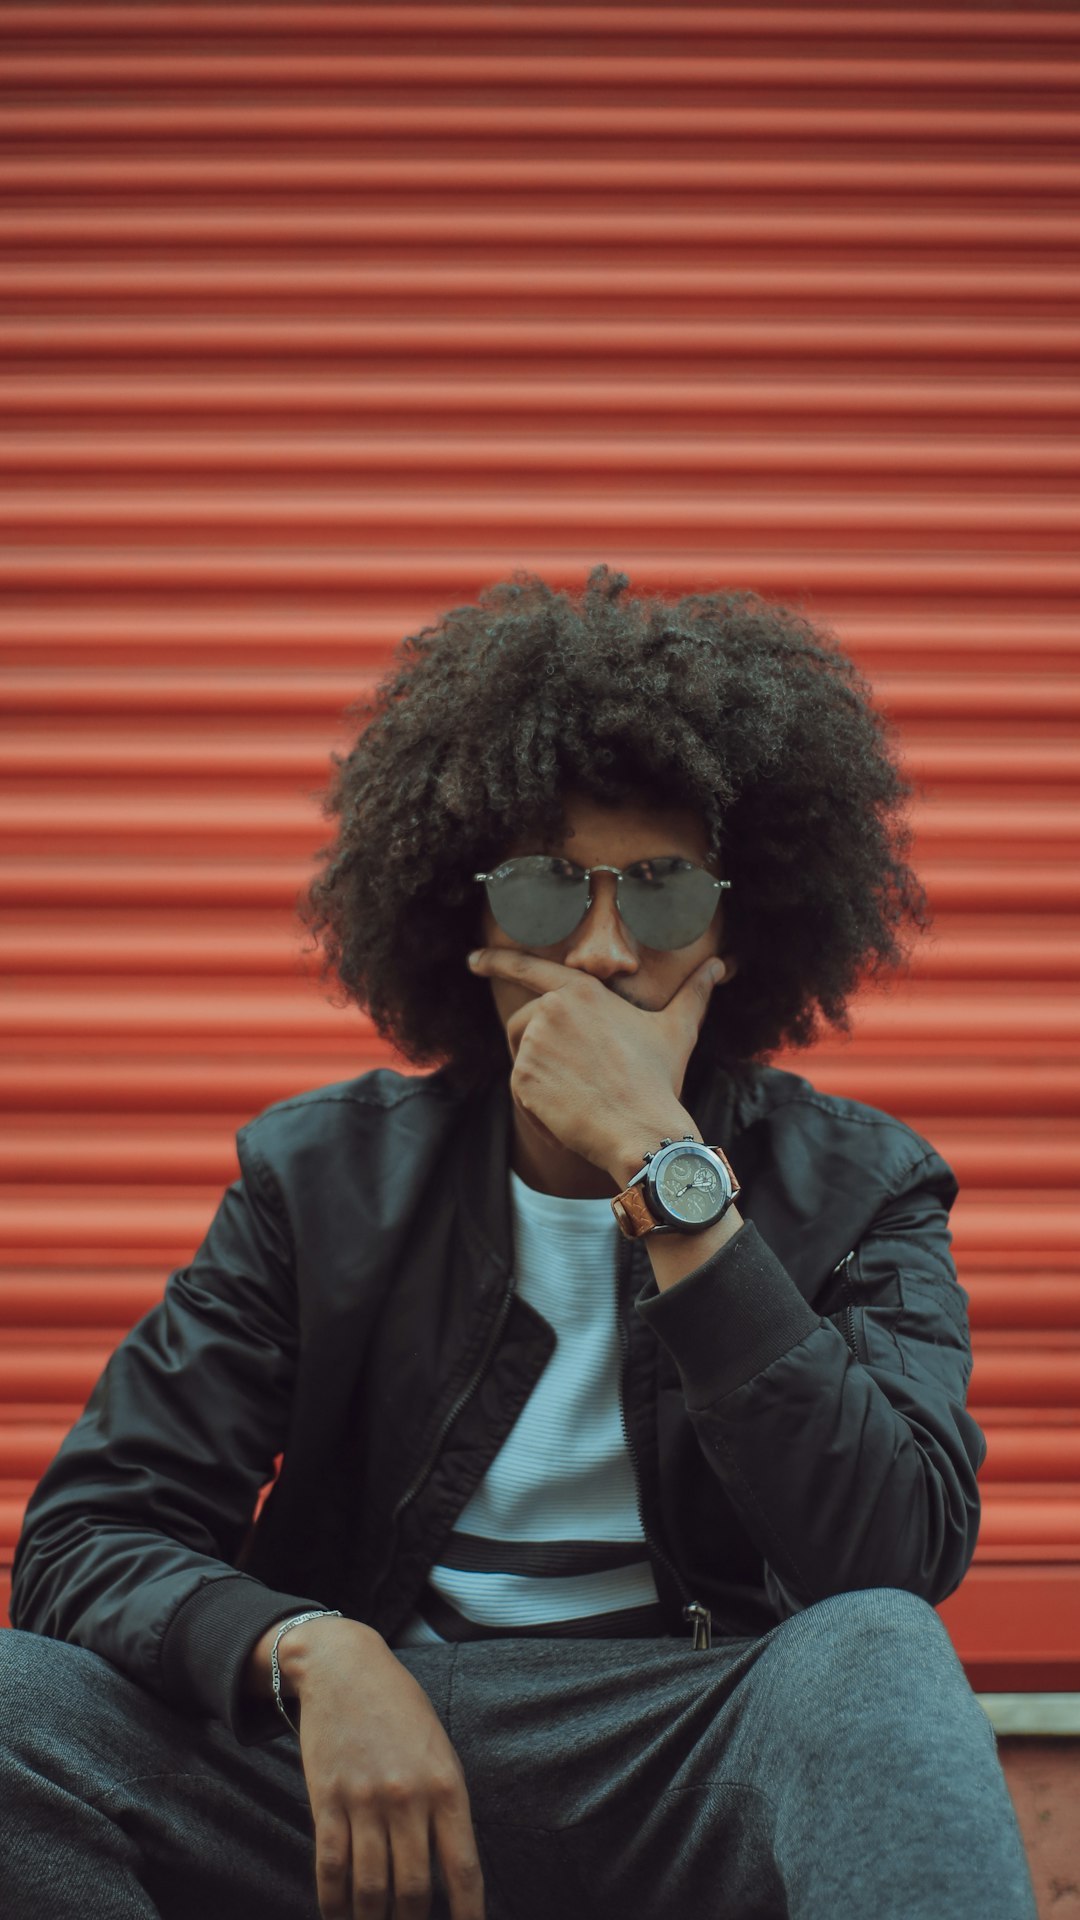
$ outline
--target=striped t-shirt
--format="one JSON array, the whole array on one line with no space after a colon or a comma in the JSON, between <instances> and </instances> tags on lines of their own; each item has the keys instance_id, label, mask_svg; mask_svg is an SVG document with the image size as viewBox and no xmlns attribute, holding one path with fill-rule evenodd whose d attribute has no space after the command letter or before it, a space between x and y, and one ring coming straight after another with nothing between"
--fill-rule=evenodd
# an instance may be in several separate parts
<instances>
[{"instance_id":1,"label":"striped t-shirt","mask_svg":"<svg viewBox=\"0 0 1080 1920\"><path fill-rule=\"evenodd\" d=\"M616 1299L618 1231L607 1199L572 1199L538 1193L510 1172L517 1292L554 1328L557 1345L508 1437L460 1515L397 1646L515 1634L633 1637L663 1633L653 1574L644 1545L633 1470L619 1410L621 1358Z\"/></svg>"}]
</instances>

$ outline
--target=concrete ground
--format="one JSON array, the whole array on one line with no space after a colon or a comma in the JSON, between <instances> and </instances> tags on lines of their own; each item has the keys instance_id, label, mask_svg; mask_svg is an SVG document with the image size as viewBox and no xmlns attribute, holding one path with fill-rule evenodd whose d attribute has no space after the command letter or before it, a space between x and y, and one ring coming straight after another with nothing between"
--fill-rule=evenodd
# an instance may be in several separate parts
<instances>
[{"instance_id":1,"label":"concrete ground","mask_svg":"<svg viewBox=\"0 0 1080 1920\"><path fill-rule=\"evenodd\" d=\"M1080 1920L1080 1737L999 1736L999 1753L1027 1851L1040 1920Z\"/></svg>"}]
</instances>

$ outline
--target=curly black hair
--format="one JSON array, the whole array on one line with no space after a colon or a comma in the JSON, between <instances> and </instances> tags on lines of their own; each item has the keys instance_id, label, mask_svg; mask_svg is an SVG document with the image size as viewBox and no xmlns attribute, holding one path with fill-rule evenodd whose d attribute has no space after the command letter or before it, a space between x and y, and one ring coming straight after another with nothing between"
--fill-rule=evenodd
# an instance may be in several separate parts
<instances>
[{"instance_id":1,"label":"curly black hair","mask_svg":"<svg viewBox=\"0 0 1080 1920\"><path fill-rule=\"evenodd\" d=\"M734 884L725 898L725 949L738 957L738 972L712 1000L696 1054L736 1075L782 1046L806 1047L820 1036L823 1022L847 1030L847 1002L861 980L895 968L907 957L901 934L930 925L925 892L905 860L912 839L903 808L915 790L898 770L891 728L871 704L871 688L831 637L797 612L741 591L627 599L628 577L600 565L576 596L520 571L401 643L395 668L369 698L346 709L361 729L348 756L331 754L334 773L321 805L340 824L297 914L323 952L321 981L336 977L348 1000L368 1009L378 1031L416 1065L442 1064L466 1084L478 1084L508 1064L487 981L469 975L463 957L478 941L483 892L472 881L526 833L541 847L557 846L564 833L564 801L573 792L602 803L692 808L707 828L711 858Z\"/></svg>"}]
</instances>

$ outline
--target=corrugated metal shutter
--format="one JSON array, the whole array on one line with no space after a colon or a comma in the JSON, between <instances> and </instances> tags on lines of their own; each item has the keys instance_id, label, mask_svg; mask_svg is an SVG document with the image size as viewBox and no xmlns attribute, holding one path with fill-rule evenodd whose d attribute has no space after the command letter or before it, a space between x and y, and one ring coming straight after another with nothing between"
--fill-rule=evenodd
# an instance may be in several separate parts
<instances>
[{"instance_id":1,"label":"corrugated metal shutter","mask_svg":"<svg viewBox=\"0 0 1080 1920\"><path fill-rule=\"evenodd\" d=\"M0 457L4 550L2 1227L0 1429L5 1557L25 1498L116 1340L198 1242L233 1165L232 1129L273 1097L361 1070L384 1056L361 1018L329 1009L305 978L289 916L324 828L315 803L342 713L400 636L522 563L568 585L605 559L643 586L749 585L830 619L874 679L930 795L918 813L918 855L939 919L909 982L864 1002L854 1042L793 1061L820 1084L891 1108L931 1134L962 1176L956 1247L977 1330L974 1402L991 1435L979 1562L945 1614L977 1685L1076 1684L1080 1675L1080 1079L1076 554L1079 18L1015 7L147 5L8 5L0 16L5 76L0 390L10 426Z\"/></svg>"}]
</instances>

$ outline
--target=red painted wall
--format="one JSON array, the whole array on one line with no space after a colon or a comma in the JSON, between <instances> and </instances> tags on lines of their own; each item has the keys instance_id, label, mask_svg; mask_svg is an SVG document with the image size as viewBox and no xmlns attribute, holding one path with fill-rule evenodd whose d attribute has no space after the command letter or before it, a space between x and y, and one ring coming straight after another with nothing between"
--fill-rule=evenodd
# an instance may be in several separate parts
<instances>
[{"instance_id":1,"label":"red painted wall","mask_svg":"<svg viewBox=\"0 0 1080 1920\"><path fill-rule=\"evenodd\" d=\"M0 209L3 582L0 810L0 1559L9 1558L25 1495L81 1405L111 1345L193 1250L233 1169L232 1129L270 1100L385 1057L362 1018L330 1009L305 975L290 910L325 831L314 801L342 715L402 636L521 564L571 584L604 559L647 589L736 585L799 601L834 627L873 680L926 794L916 810L917 858L938 916L909 980L864 999L853 1039L794 1062L821 1085L894 1109L930 1135L961 1175L955 1246L977 1333L973 1402L990 1435L980 1557L945 1616L978 1685L1080 1685L1080 1088L1076 482L1080 19L1018 7L111 5L87 3L0 12Z\"/></svg>"}]
</instances>

